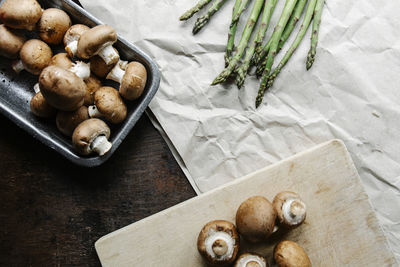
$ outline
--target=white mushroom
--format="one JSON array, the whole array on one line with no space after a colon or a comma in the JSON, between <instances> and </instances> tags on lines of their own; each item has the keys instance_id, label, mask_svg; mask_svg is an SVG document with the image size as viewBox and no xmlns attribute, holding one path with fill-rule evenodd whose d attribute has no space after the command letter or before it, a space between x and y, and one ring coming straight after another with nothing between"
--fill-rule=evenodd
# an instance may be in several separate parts
<instances>
[{"instance_id":1,"label":"white mushroom","mask_svg":"<svg viewBox=\"0 0 400 267\"><path fill-rule=\"evenodd\" d=\"M302 224L306 217L306 205L301 199L299 195L293 192L287 191L283 191L276 195L273 201L273 206L277 213L277 217L280 224L285 227L290 228L294 228Z\"/></svg>"},{"instance_id":2,"label":"white mushroom","mask_svg":"<svg viewBox=\"0 0 400 267\"><path fill-rule=\"evenodd\" d=\"M235 259L237 255L239 248L239 236L234 225L228 221L220 220L216 220L208 223L203 227L199 234L197 242L198 251L209 264L220 266L231 264Z\"/></svg>"}]
</instances>

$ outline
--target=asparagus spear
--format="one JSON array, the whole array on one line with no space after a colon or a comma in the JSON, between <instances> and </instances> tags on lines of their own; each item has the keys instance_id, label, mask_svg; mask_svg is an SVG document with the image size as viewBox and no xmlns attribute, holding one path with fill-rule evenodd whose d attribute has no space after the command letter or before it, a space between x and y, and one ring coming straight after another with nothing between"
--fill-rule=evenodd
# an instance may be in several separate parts
<instances>
[{"instance_id":1,"label":"asparagus spear","mask_svg":"<svg viewBox=\"0 0 400 267\"><path fill-rule=\"evenodd\" d=\"M213 0L200 0L196 5L187 11L179 18L181 21L186 20L190 18L196 13L198 12L205 6L210 2Z\"/></svg>"},{"instance_id":2,"label":"asparagus spear","mask_svg":"<svg viewBox=\"0 0 400 267\"><path fill-rule=\"evenodd\" d=\"M291 16L288 23L285 27L285 29L281 37L279 44L278 49L281 50L283 46L290 36L290 35L295 27L300 18L306 4L307 0L298 0L298 3L297 3L292 15Z\"/></svg>"},{"instance_id":3,"label":"asparagus spear","mask_svg":"<svg viewBox=\"0 0 400 267\"><path fill-rule=\"evenodd\" d=\"M203 28L205 24L207 24L210 19L223 5L226 1L227 0L217 0L210 8L206 14L198 18L195 24L192 32L195 34Z\"/></svg>"},{"instance_id":4,"label":"asparagus spear","mask_svg":"<svg viewBox=\"0 0 400 267\"><path fill-rule=\"evenodd\" d=\"M314 62L316 53L316 49L318 41L319 27L320 27L322 12L324 4L324 0L318 0L315 7L313 23L312 30L311 46L310 50L308 54L306 65L307 70L309 70L312 66Z\"/></svg>"},{"instance_id":5,"label":"asparagus spear","mask_svg":"<svg viewBox=\"0 0 400 267\"><path fill-rule=\"evenodd\" d=\"M261 23L258 30L257 35L254 36L250 46L246 52L242 65L237 69L236 83L239 89L240 89L243 84L249 68L251 60L257 47L259 47L264 39L265 33L269 25L270 20L273 12L276 6L277 0L266 0L269 1L265 4L263 12Z\"/></svg>"},{"instance_id":6,"label":"asparagus spear","mask_svg":"<svg viewBox=\"0 0 400 267\"><path fill-rule=\"evenodd\" d=\"M297 48L304 37L311 22L316 4L317 0L310 0L310 1L307 7L303 21L300 27L300 29L296 36L296 37L289 49L284 56L281 61L270 76L269 76L267 84L267 88L270 88L273 84L276 78L286 64L289 60Z\"/></svg>"},{"instance_id":7,"label":"asparagus spear","mask_svg":"<svg viewBox=\"0 0 400 267\"><path fill-rule=\"evenodd\" d=\"M226 49L225 57L225 65L226 67L229 63L230 59L231 58L234 45L234 41L236 33L237 27L238 22L234 22L236 23L231 23L228 35L228 41ZM236 0L233 10L232 17L233 21L242 5L243 0Z\"/></svg>"},{"instance_id":8,"label":"asparagus spear","mask_svg":"<svg viewBox=\"0 0 400 267\"><path fill-rule=\"evenodd\" d=\"M290 17L297 2L297 0L286 0L286 2L283 10L277 25L274 30L272 37L271 45L268 53L267 60L264 71L259 91L256 100L256 107L258 107L261 103L265 92L267 80L272 66L274 62L274 59L278 49L279 42L285 27Z\"/></svg>"},{"instance_id":9,"label":"asparagus spear","mask_svg":"<svg viewBox=\"0 0 400 267\"><path fill-rule=\"evenodd\" d=\"M292 32L301 16L302 12L307 1L308 0L299 0L287 24L279 42L278 51L280 51ZM267 59L263 59L265 60L259 66L258 64L261 59L265 58L269 50L271 43L271 38L268 43L264 46L264 48L259 47L256 51L254 58L253 56L254 62L252 62L252 64L257 65L257 76L261 76L264 70L265 65L267 61Z\"/></svg>"},{"instance_id":10,"label":"asparagus spear","mask_svg":"<svg viewBox=\"0 0 400 267\"><path fill-rule=\"evenodd\" d=\"M234 55L228 66L221 72L219 76L216 77L212 83L213 86L220 83L226 81L233 71L235 70L238 63L241 58L250 38L251 35L263 5L264 0L255 0L252 10L245 27L242 34L241 39L237 47Z\"/></svg>"}]
</instances>

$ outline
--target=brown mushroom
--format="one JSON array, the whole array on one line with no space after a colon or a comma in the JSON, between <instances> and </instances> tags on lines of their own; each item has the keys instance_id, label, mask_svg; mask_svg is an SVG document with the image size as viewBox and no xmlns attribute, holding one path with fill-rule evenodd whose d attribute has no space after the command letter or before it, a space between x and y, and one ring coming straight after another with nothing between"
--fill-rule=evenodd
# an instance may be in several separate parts
<instances>
[{"instance_id":1,"label":"brown mushroom","mask_svg":"<svg viewBox=\"0 0 400 267\"><path fill-rule=\"evenodd\" d=\"M110 128L101 120L96 118L92 118L84 121L79 124L75 129L72 136L72 143L74 148L78 154L86 156L91 154L96 153L101 156L107 153L111 149L112 145L108 140L110 136Z\"/></svg>"},{"instance_id":2,"label":"brown mushroom","mask_svg":"<svg viewBox=\"0 0 400 267\"><path fill-rule=\"evenodd\" d=\"M90 74L90 66L87 64L81 61L77 61L76 63L72 62L67 53L59 53L52 57L52 58L49 65L52 65L60 67L70 71L74 73L79 77L85 80L89 78Z\"/></svg>"},{"instance_id":3,"label":"brown mushroom","mask_svg":"<svg viewBox=\"0 0 400 267\"><path fill-rule=\"evenodd\" d=\"M117 63L117 62L114 64L107 65L101 57L96 55L90 58L90 68L91 72L95 74L97 77L102 78L106 78L107 75L113 68Z\"/></svg>"},{"instance_id":4,"label":"brown mushroom","mask_svg":"<svg viewBox=\"0 0 400 267\"><path fill-rule=\"evenodd\" d=\"M295 228L303 223L306 217L306 205L301 199L299 195L293 192L288 191L279 192L275 197L273 201L273 206L277 213L278 222L283 226L289 228Z\"/></svg>"},{"instance_id":5,"label":"brown mushroom","mask_svg":"<svg viewBox=\"0 0 400 267\"><path fill-rule=\"evenodd\" d=\"M78 41L81 35L86 31L90 29L88 26L81 24L75 24L68 29L64 36L63 42L64 42L65 49L68 54L71 58L75 57L77 50Z\"/></svg>"},{"instance_id":6,"label":"brown mushroom","mask_svg":"<svg viewBox=\"0 0 400 267\"><path fill-rule=\"evenodd\" d=\"M34 29L37 22L40 18L42 14L42 9L39 3L35 0L5 0L0 7L0 20L8 27L16 29L26 29L30 31Z\"/></svg>"},{"instance_id":7,"label":"brown mushroom","mask_svg":"<svg viewBox=\"0 0 400 267\"><path fill-rule=\"evenodd\" d=\"M223 220L216 220L208 223L203 227L199 234L197 241L197 246L198 250L201 255L208 263L213 265L220 266L228 265L234 262L236 258L239 248L239 236L235 227L231 222Z\"/></svg>"},{"instance_id":8,"label":"brown mushroom","mask_svg":"<svg viewBox=\"0 0 400 267\"><path fill-rule=\"evenodd\" d=\"M266 258L256 253L245 253L241 255L240 255L236 261L235 262L234 267L267 267L269 266L267 262Z\"/></svg>"},{"instance_id":9,"label":"brown mushroom","mask_svg":"<svg viewBox=\"0 0 400 267\"><path fill-rule=\"evenodd\" d=\"M22 34L15 30L7 28L4 24L0 24L0 56L6 57L12 59L16 58L19 56L19 52L21 49L26 40L26 39Z\"/></svg>"},{"instance_id":10,"label":"brown mushroom","mask_svg":"<svg viewBox=\"0 0 400 267\"><path fill-rule=\"evenodd\" d=\"M39 79L39 83L40 89L47 102L54 107L60 110L67 111L72 111L77 109L83 105L84 99L87 89L85 84L82 79L77 76L73 73L69 71L59 67L55 66L49 66L44 69L40 75Z\"/></svg>"},{"instance_id":11,"label":"brown mushroom","mask_svg":"<svg viewBox=\"0 0 400 267\"><path fill-rule=\"evenodd\" d=\"M78 44L78 54L81 58L88 59L95 55L99 55L104 61L108 65L116 63L119 59L119 55L115 52L112 46L117 40L117 35L115 31L111 26L107 25L99 25L94 27L89 30L84 32L79 39Z\"/></svg>"},{"instance_id":12,"label":"brown mushroom","mask_svg":"<svg viewBox=\"0 0 400 267\"><path fill-rule=\"evenodd\" d=\"M84 100L84 105L85 105L89 106L94 104L94 95L97 90L102 87L102 83L101 82L98 78L93 75L90 75L90 77L84 81L87 87L87 91Z\"/></svg>"},{"instance_id":13,"label":"brown mushroom","mask_svg":"<svg viewBox=\"0 0 400 267\"><path fill-rule=\"evenodd\" d=\"M94 94L94 101L95 105L89 107L89 117L103 117L112 123L116 124L122 122L126 118L127 112L127 108L117 90L112 87L105 86L98 89Z\"/></svg>"},{"instance_id":14,"label":"brown mushroom","mask_svg":"<svg viewBox=\"0 0 400 267\"><path fill-rule=\"evenodd\" d=\"M133 62L126 64L128 62L120 60L114 67L107 76L107 79L111 79L121 84L119 89L120 93L125 99L130 100L134 100L140 97L145 87L147 79L147 72L145 67L141 63L137 62Z\"/></svg>"},{"instance_id":15,"label":"brown mushroom","mask_svg":"<svg viewBox=\"0 0 400 267\"><path fill-rule=\"evenodd\" d=\"M71 137L76 127L82 122L88 119L89 119L88 108L85 106L81 106L80 108L74 111L69 112L67 111L60 111L57 113L56 120L56 124L58 129L65 135Z\"/></svg>"},{"instance_id":16,"label":"brown mushroom","mask_svg":"<svg viewBox=\"0 0 400 267\"><path fill-rule=\"evenodd\" d=\"M262 196L253 196L242 202L237 211L236 216L236 225L239 232L244 238L251 242L256 242L265 241L272 233L274 229L276 217L276 213L270 201Z\"/></svg>"},{"instance_id":17,"label":"brown mushroom","mask_svg":"<svg viewBox=\"0 0 400 267\"><path fill-rule=\"evenodd\" d=\"M39 21L37 26L40 38L45 42L52 45L56 45L61 43L66 32L71 26L71 20L67 13L60 9L54 8L49 8L44 11Z\"/></svg>"},{"instance_id":18,"label":"brown mushroom","mask_svg":"<svg viewBox=\"0 0 400 267\"><path fill-rule=\"evenodd\" d=\"M52 57L50 62L49 65L53 66L57 66L68 70L69 69L73 66L73 63L70 58L69 58L67 53L58 53Z\"/></svg>"},{"instance_id":19,"label":"brown mushroom","mask_svg":"<svg viewBox=\"0 0 400 267\"><path fill-rule=\"evenodd\" d=\"M12 66L15 72L18 73L24 69L29 72L35 75L39 75L44 68L48 66L51 60L52 56L52 51L50 47L44 42L36 39L32 39L25 42L21 49L19 54L21 59L15 62L14 62Z\"/></svg>"},{"instance_id":20,"label":"brown mushroom","mask_svg":"<svg viewBox=\"0 0 400 267\"><path fill-rule=\"evenodd\" d=\"M291 241L282 241L278 243L274 249L274 259L278 266L279 267L311 267L312 265L310 259L305 251L300 245L295 242Z\"/></svg>"},{"instance_id":21,"label":"brown mushroom","mask_svg":"<svg viewBox=\"0 0 400 267\"><path fill-rule=\"evenodd\" d=\"M32 113L38 117L47 118L53 117L56 113L56 109L49 105L44 98L41 92L37 92L32 98L30 102L30 108Z\"/></svg>"}]
</instances>

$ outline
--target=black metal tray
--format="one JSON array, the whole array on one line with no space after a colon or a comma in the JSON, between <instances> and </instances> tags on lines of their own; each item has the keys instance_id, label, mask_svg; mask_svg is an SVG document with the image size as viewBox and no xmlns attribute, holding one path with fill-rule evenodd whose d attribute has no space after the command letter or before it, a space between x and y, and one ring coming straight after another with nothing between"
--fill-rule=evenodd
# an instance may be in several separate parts
<instances>
[{"instance_id":1,"label":"black metal tray","mask_svg":"<svg viewBox=\"0 0 400 267\"><path fill-rule=\"evenodd\" d=\"M113 145L111 150L103 156L81 157L73 149L70 138L66 137L60 133L56 127L55 119L41 119L33 115L30 111L30 99L34 95L33 86L38 80L37 76L32 75L25 71L22 72L18 75L14 73L10 66L12 61L0 56L0 112L43 143L61 154L74 163L83 166L92 167L100 165L106 161L115 151L141 116L157 91L160 83L160 73L156 64L148 55L119 36L114 46L119 52L122 59L130 61L135 60L141 62L146 67L148 76L146 87L141 97L135 101L125 101L128 108L128 112L126 120L122 123L118 125L109 125L111 129L111 135L110 140ZM38 0L43 8L57 7L64 10L69 14L74 24L78 23L85 24L91 27L102 23L75 3L70 0ZM118 88L118 84L111 82L106 82L105 84Z\"/></svg>"}]
</instances>

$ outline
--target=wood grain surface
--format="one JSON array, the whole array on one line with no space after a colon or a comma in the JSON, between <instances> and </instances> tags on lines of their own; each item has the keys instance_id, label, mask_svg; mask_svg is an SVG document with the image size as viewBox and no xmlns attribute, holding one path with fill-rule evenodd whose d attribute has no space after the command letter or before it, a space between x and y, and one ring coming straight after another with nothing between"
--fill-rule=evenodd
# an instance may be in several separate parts
<instances>
[{"instance_id":1,"label":"wood grain surface","mask_svg":"<svg viewBox=\"0 0 400 267\"><path fill-rule=\"evenodd\" d=\"M267 167L206 193L102 237L96 244L96 250L104 267L159 266L171 267L182 266L206 266L196 248L198 233L207 222L214 220L226 220L234 222L237 209L243 201L252 196L260 195L272 200L277 193L288 190L298 193L307 205L307 217L305 222L299 227L290 231L279 231L265 242L250 244L240 239L240 252L256 252L267 257L271 264L273 247L281 240L290 240L298 242L307 252L313 265L317 267L381 267L397 266L395 260L361 183L350 156L342 142L334 140Z\"/></svg>"},{"instance_id":2,"label":"wood grain surface","mask_svg":"<svg viewBox=\"0 0 400 267\"><path fill-rule=\"evenodd\" d=\"M143 116L112 157L102 166L90 169L75 166L57 153L48 148L17 127L14 123L0 115L0 255L0 266L100 266L93 243L103 235L195 196L194 192L160 135L153 127L147 117Z\"/></svg>"}]
</instances>

